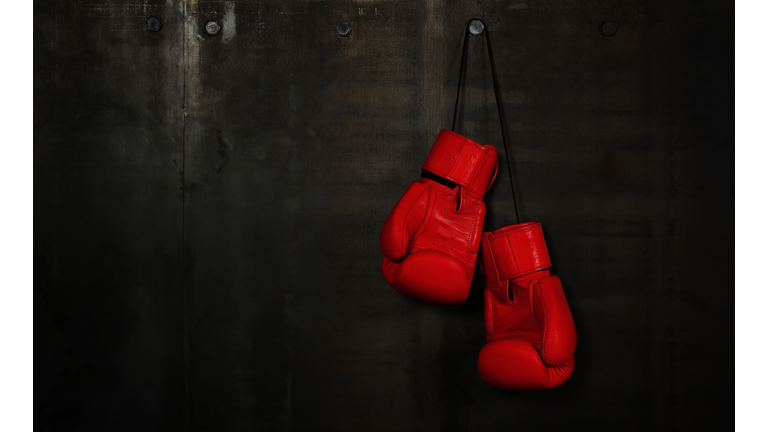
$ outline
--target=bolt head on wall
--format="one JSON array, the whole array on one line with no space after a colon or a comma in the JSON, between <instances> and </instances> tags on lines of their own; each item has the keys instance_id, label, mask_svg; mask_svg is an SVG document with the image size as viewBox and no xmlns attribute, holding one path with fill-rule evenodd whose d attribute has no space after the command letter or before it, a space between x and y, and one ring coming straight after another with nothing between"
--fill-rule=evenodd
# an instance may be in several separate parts
<instances>
[{"instance_id":1,"label":"bolt head on wall","mask_svg":"<svg viewBox=\"0 0 768 432\"><path fill-rule=\"evenodd\" d=\"M163 22L161 17L153 16L149 16L146 21L146 26L147 30L154 32L158 32L163 26Z\"/></svg>"},{"instance_id":2,"label":"bolt head on wall","mask_svg":"<svg viewBox=\"0 0 768 432\"><path fill-rule=\"evenodd\" d=\"M351 24L346 21L342 21L344 22L339 22L336 27L336 34L340 37L347 37L351 34L352 28Z\"/></svg>"},{"instance_id":3,"label":"bolt head on wall","mask_svg":"<svg viewBox=\"0 0 768 432\"><path fill-rule=\"evenodd\" d=\"M478 36L482 34L484 32L485 26L482 20L478 19L472 19L469 23L469 32L473 35Z\"/></svg>"},{"instance_id":4,"label":"bolt head on wall","mask_svg":"<svg viewBox=\"0 0 768 432\"><path fill-rule=\"evenodd\" d=\"M600 32L603 36L610 37L616 34L618 30L618 28L616 24L612 21L605 21L601 23L600 28Z\"/></svg>"},{"instance_id":5,"label":"bolt head on wall","mask_svg":"<svg viewBox=\"0 0 768 432\"><path fill-rule=\"evenodd\" d=\"M206 31L208 35L214 36L218 34L220 32L221 28L217 21L210 21L206 23L205 28Z\"/></svg>"}]
</instances>

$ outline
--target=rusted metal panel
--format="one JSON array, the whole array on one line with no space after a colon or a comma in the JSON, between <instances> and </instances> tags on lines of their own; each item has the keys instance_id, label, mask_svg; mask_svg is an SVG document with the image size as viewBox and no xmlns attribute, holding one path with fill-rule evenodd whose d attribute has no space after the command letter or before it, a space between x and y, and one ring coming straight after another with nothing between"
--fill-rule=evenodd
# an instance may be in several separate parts
<instances>
[{"instance_id":1,"label":"rusted metal panel","mask_svg":"<svg viewBox=\"0 0 768 432\"><path fill-rule=\"evenodd\" d=\"M181 8L162 2L47 2L35 3L34 36L34 296L35 428L42 430L179 430L182 404L181 299L183 211L181 197L183 98ZM158 32L146 31L147 15L162 16L166 25Z\"/></svg>"},{"instance_id":2,"label":"rusted metal panel","mask_svg":"<svg viewBox=\"0 0 768 432\"><path fill-rule=\"evenodd\" d=\"M733 155L732 22L733 5L626 1L614 3L554 1L526 2L349 2L207 1L50 5L36 10L35 57L36 344L49 358L36 365L36 417L46 425L82 428L130 415L124 429L195 430L495 430L516 426L548 429L598 427L626 430L687 428L733 421L732 373L712 374L713 368L732 367ZM465 25L471 17L482 17L492 38L507 123L515 185L522 218L542 223L553 263L571 305L579 336L574 376L561 388L538 394L501 393L482 383L474 367L483 342L482 274L477 275L467 303L454 307L431 306L403 297L388 286L381 275L378 236L385 217L419 169L439 129L450 126ZM472 38L457 131L479 142L495 144L504 155L483 39ZM503 162L498 178L486 197L486 231L515 222L508 173ZM147 30L149 15L163 18L160 31ZM720 351L707 350L714 339L726 346Z\"/></svg>"}]
</instances>

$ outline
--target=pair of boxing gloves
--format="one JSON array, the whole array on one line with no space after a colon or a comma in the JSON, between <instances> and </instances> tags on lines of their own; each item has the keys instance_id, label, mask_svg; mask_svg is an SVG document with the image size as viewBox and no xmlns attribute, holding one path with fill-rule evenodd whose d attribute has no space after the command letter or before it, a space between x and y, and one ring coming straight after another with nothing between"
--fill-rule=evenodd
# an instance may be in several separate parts
<instances>
[{"instance_id":1,"label":"pair of boxing gloves","mask_svg":"<svg viewBox=\"0 0 768 432\"><path fill-rule=\"evenodd\" d=\"M387 282L396 290L411 297L431 303L450 305L463 303L468 295L480 253L479 265L486 277L484 308L487 342L479 353L478 370L483 380L496 388L513 391L532 391L554 388L565 382L573 372L576 335L573 319L559 278L549 274L551 265L540 223L522 223L483 233L485 206L483 198L498 172L498 155L494 146L479 144L454 132L442 129L422 166L422 180L410 184L385 221L380 237L380 244L383 254L382 271Z\"/></svg>"}]
</instances>

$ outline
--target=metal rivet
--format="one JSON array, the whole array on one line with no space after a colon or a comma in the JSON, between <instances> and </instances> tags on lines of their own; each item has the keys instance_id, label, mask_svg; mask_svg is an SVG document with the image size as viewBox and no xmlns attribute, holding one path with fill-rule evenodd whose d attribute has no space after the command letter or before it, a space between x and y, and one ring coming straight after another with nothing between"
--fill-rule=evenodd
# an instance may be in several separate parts
<instances>
[{"instance_id":1,"label":"metal rivet","mask_svg":"<svg viewBox=\"0 0 768 432\"><path fill-rule=\"evenodd\" d=\"M352 28L351 24L346 21L342 21L344 22L339 22L336 27L336 34L340 37L347 37L351 34Z\"/></svg>"},{"instance_id":2,"label":"metal rivet","mask_svg":"<svg viewBox=\"0 0 768 432\"><path fill-rule=\"evenodd\" d=\"M147 30L155 32L158 32L163 26L163 22L161 17L153 16L151 16L147 18L146 23Z\"/></svg>"},{"instance_id":3,"label":"metal rivet","mask_svg":"<svg viewBox=\"0 0 768 432\"><path fill-rule=\"evenodd\" d=\"M205 28L206 32L210 35L214 36L218 34L220 32L221 28L217 21L210 21L206 23Z\"/></svg>"},{"instance_id":4,"label":"metal rivet","mask_svg":"<svg viewBox=\"0 0 768 432\"><path fill-rule=\"evenodd\" d=\"M603 36L610 37L616 34L618 30L618 28L616 24L612 21L605 21L601 23L600 28L600 32Z\"/></svg>"},{"instance_id":5,"label":"metal rivet","mask_svg":"<svg viewBox=\"0 0 768 432\"><path fill-rule=\"evenodd\" d=\"M469 23L469 30L472 35L478 36L482 34L485 28L485 26L482 20L478 19L472 19Z\"/></svg>"}]
</instances>

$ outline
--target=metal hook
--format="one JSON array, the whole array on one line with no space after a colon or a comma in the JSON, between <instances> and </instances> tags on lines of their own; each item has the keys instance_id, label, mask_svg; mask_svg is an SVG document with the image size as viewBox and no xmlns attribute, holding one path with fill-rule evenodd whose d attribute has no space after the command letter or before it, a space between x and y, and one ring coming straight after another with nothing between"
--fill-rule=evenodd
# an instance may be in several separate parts
<instances>
[{"instance_id":1,"label":"metal hook","mask_svg":"<svg viewBox=\"0 0 768 432\"><path fill-rule=\"evenodd\" d=\"M475 18L469 21L468 25L469 31L472 35L477 36L481 35L484 31L485 30L485 26L484 22L480 19L479 18Z\"/></svg>"}]
</instances>

